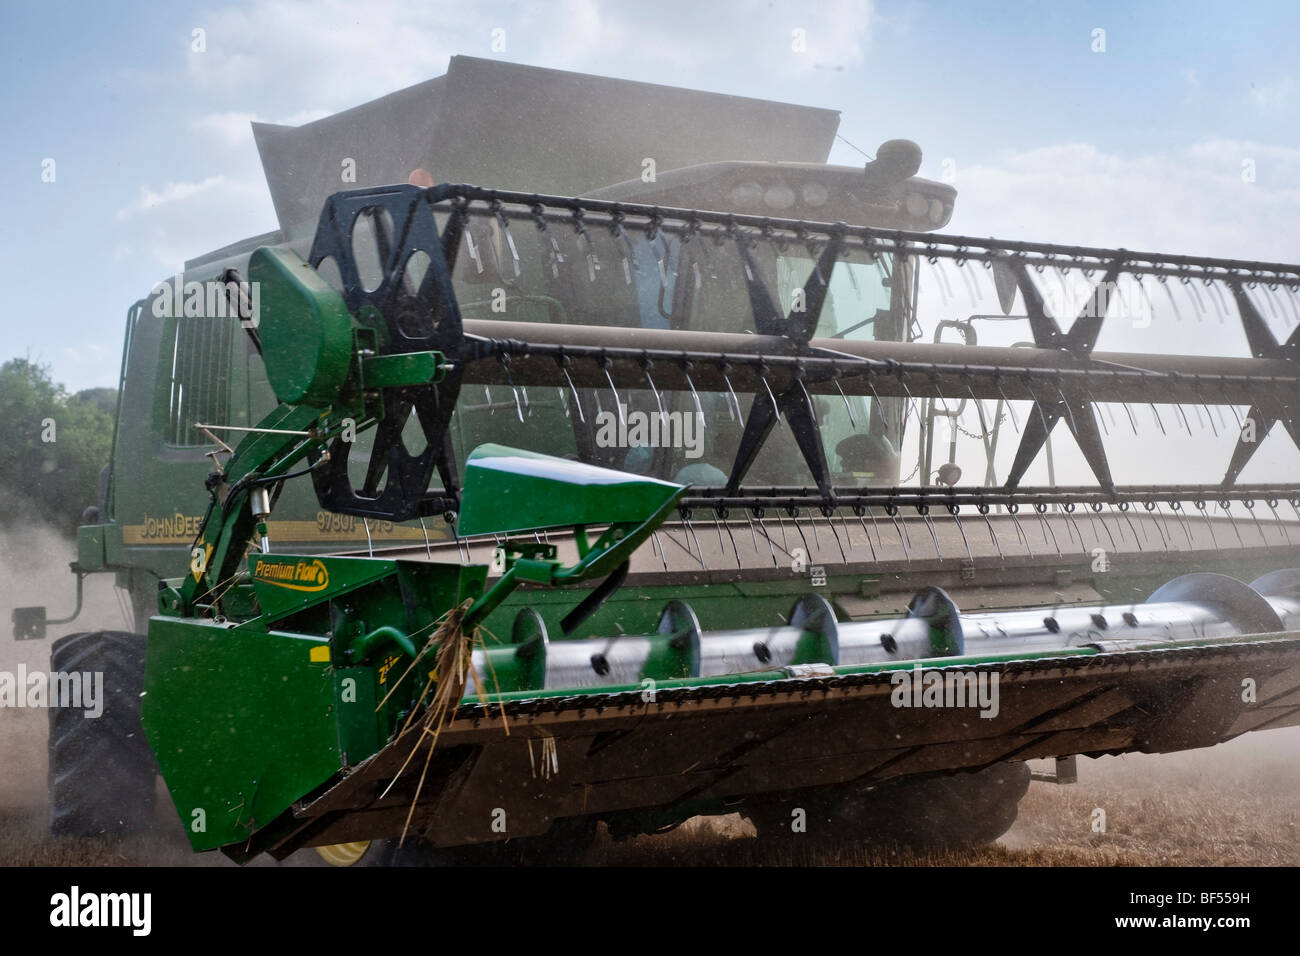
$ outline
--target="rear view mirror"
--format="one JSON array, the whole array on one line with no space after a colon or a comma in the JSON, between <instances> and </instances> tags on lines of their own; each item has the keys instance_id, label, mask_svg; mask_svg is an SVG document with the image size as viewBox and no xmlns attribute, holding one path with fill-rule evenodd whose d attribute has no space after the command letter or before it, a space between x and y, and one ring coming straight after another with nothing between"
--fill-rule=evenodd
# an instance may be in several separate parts
<instances>
[{"instance_id":1,"label":"rear view mirror","mask_svg":"<svg viewBox=\"0 0 1300 956\"><path fill-rule=\"evenodd\" d=\"M46 608L42 606L17 607L12 611L11 618L13 625L13 636L16 641L42 639L46 636Z\"/></svg>"}]
</instances>

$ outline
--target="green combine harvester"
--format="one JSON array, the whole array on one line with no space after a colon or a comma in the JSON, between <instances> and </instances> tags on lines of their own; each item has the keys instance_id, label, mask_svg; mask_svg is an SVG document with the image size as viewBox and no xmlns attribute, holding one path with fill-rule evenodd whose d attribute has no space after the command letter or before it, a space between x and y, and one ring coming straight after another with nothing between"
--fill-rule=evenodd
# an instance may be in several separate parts
<instances>
[{"instance_id":1,"label":"green combine harvester","mask_svg":"<svg viewBox=\"0 0 1300 956\"><path fill-rule=\"evenodd\" d=\"M255 126L281 228L197 260L129 312L114 449L102 499L80 531L76 578L110 570L131 597L140 632L77 632L53 643L51 670L104 670L109 695L103 720L52 710L50 780L55 831L96 834L148 825L160 770L194 850L221 850L238 861L316 846L330 862L557 862L579 858L602 821L614 839L667 830L696 815L743 813L763 837L940 847L987 844L1012 825L1035 758L1055 758L1058 783L1074 777L1074 756L1185 750L1300 721L1300 485L1236 480L1275 424L1296 440L1297 338L1275 334L1299 316L1300 266L944 235L956 190L918 177L920 150L905 141L886 142L865 168L826 165L838 118L833 112L456 57L444 77L298 129ZM1241 324L1249 356L1096 351L1116 302L1188 323L1213 313ZM1135 436L1152 445L1185 428L1205 457L1235 439L1222 481L1117 483L1106 450ZM1029 341L980 346L976 332L1011 320ZM15 611L16 637L45 635L45 609ZM1058 483L1054 472L1077 446L1088 482ZM1087 287L1082 303L1055 305L1054 283ZM960 459L983 467L982 482L962 484ZM1050 481L1025 483L1045 457Z\"/></svg>"}]
</instances>

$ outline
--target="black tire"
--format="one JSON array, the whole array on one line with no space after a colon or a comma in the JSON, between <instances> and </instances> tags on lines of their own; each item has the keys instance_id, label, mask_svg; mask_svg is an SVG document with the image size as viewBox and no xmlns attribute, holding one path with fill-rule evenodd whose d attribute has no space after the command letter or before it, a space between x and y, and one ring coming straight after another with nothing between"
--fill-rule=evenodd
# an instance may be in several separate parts
<instances>
[{"instance_id":1,"label":"black tire","mask_svg":"<svg viewBox=\"0 0 1300 956\"><path fill-rule=\"evenodd\" d=\"M51 699L48 778L51 809L51 830L54 834L84 836L121 835L149 830L154 819L157 766L140 724L144 671L145 637L120 630L72 634L55 641L51 648L51 673L103 673L103 713L97 718L86 717L83 709L54 707Z\"/></svg>"},{"instance_id":2,"label":"black tire","mask_svg":"<svg viewBox=\"0 0 1300 956\"><path fill-rule=\"evenodd\" d=\"M746 812L762 839L788 839L799 835L791 831L791 808L803 805L807 813L807 834L815 838L878 847L897 847L922 852L985 846L994 842L1012 826L1017 816L1018 804L1028 788L1031 773L1024 762L1001 763L979 771L889 782L857 792L812 795L801 804L797 797L758 803Z\"/></svg>"}]
</instances>

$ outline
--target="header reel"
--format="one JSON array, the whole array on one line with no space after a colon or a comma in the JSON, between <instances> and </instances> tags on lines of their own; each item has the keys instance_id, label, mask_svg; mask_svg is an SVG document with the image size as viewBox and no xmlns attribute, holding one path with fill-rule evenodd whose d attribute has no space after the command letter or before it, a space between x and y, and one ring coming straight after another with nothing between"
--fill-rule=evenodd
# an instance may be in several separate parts
<instances>
[{"instance_id":1,"label":"header reel","mask_svg":"<svg viewBox=\"0 0 1300 956\"><path fill-rule=\"evenodd\" d=\"M321 505L336 512L397 520L457 510L459 483L450 425L466 384L492 388L508 388L515 400L502 406L522 422L535 411L528 389L554 388L575 435L578 459L592 461L594 419L610 406L622 421L632 393L647 400L661 421L675 407L713 429L721 412L739 429L730 451L718 443L705 479L660 471L655 476L692 484L680 508L709 510L721 521L734 509L752 518L767 509L819 512L942 508L955 517L961 507L1141 505L1149 510L1193 505L1227 512L1233 502L1300 500L1300 484L1236 485L1237 475L1278 420L1297 438L1291 407L1298 392L1295 333L1279 345L1261 310L1278 322L1300 317L1300 266L940 235L444 185L427 189L397 186L335 194L322 214L309 261L324 274L335 273L341 296L381 357L435 349L448 359L444 377L436 383L363 386L383 400L364 478L355 485L347 473L352 444L336 438L313 478ZM827 409L843 407L854 432L870 433L899 451L909 418L932 432L937 417L974 408L990 463L1003 418L1020 434L1014 458L1000 483L937 485L900 486L897 479L837 481L825 433ZM1219 484L1116 485L1103 440L1116 424L1114 403L1137 434L1134 405L1147 404L1160 431L1167 432L1164 404L1191 434L1187 404L1216 433L1233 430L1221 407L1237 418L1238 442ZM1095 346L1114 301L1152 311L1156 286L1180 322L1185 309L1204 317L1208 303L1225 319L1235 307L1253 357L1098 352ZM953 309L953 266L976 306L982 284L993 290L1006 313L1020 296L1032 336L1032 349L921 342L917 290ZM847 260L873 268L898 297L875 315L875 339L854 337L872 315L828 329L822 322L831 293L864 274ZM1096 487L1021 484L1063 419L1097 481ZM501 295L546 302L548 322L464 317L462 274ZM811 484L746 483L776 427L786 425ZM711 313L700 299L729 267L742 283L749 315ZM791 290L771 282L774 258L795 253L809 266ZM1069 276L1087 283L1082 305L1065 295L1049 308L1052 288L1037 277L1055 273L1065 292ZM426 447L414 454L401 434L413 417ZM580 309L558 295L603 290ZM547 295L523 294L521 276L543 283ZM1249 407L1254 433L1246 437L1238 405ZM637 301L631 309L612 298L611 285ZM1057 320L1067 307L1078 313L1066 329ZM436 469L443 488L427 489Z\"/></svg>"}]
</instances>

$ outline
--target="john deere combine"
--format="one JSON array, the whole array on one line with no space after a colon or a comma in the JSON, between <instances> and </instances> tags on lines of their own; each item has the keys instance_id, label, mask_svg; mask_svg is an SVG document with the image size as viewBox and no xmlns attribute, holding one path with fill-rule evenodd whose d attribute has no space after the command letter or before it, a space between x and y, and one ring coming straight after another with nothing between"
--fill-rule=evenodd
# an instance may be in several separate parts
<instances>
[{"instance_id":1,"label":"john deere combine","mask_svg":"<svg viewBox=\"0 0 1300 956\"><path fill-rule=\"evenodd\" d=\"M1274 424L1300 440L1289 409L1297 393L1296 337L1274 333L1296 317L1300 266L942 235L956 192L915 176L921 156L911 143L887 142L865 169L825 165L825 113L458 59L440 85L402 102L438 101L437 149L392 161L438 170L439 128L465 123L468 97L568 83L585 99L684 97L680 131L617 129L641 163L638 135L662 138L660 155L700 152L651 176L570 196L465 185L377 185L329 194L313 233L293 226L193 264L185 280L221 283L238 308L167 314L164 288L131 312L112 477L100 524L83 527L78 574L111 568L128 587L158 576L147 641L117 632L75 635L55 643L53 667L88 660L117 674L120 727L133 717L132 661L144 645L142 727L193 846L242 859L318 846L337 862L415 855L553 861L580 850L602 820L614 837L666 830L695 815L743 812L765 837L795 833L935 845L989 842L1011 825L1034 758L1056 758L1063 779L1074 755L1187 750L1300 720L1300 484L1236 480ZM56 827L94 831L140 815L153 799L151 756L131 740L92 751L91 729L56 712L51 748ZM1211 313L1243 329L1249 355L1098 351L1107 323L1192 328ZM1227 469L1221 481L1186 481L1199 465L1178 462L1173 480L1116 481L1106 448L1135 446L1186 431L1197 456ZM823 138L822 155L771 156L744 131L785 110ZM184 467L187 483L144 490L129 483L147 460ZM1030 340L979 346L975 331L1011 320ZM272 183L290 133L258 131ZM1061 421L1082 456L1069 483L1054 480L1062 463ZM34 636L44 613L28 609L17 623ZM598 138L577 153L607 155L615 140ZM168 516L158 543L143 510ZM543 150L510 155L525 170ZM1046 462L1048 482L1026 482Z\"/></svg>"}]
</instances>

